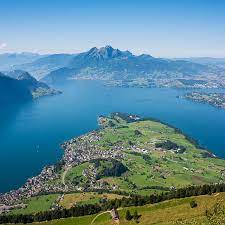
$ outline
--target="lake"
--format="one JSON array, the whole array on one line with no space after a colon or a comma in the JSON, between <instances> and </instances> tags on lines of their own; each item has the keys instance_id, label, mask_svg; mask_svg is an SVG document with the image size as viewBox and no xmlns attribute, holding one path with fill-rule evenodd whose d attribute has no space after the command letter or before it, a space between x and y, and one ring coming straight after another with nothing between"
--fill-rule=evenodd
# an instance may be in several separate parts
<instances>
[{"instance_id":1,"label":"lake","mask_svg":"<svg viewBox=\"0 0 225 225\"><path fill-rule=\"evenodd\" d=\"M57 88L63 91L63 94L55 96L44 97L29 103L11 106L1 106L0 111L0 192L5 192L17 188L23 184L28 178L38 174L45 165L49 165L55 162L61 158L63 152L60 148L61 143L73 137L81 135L98 127L97 120L97 116L102 114L106 115L116 111L134 113L146 117L154 117L179 128L184 132L199 141L202 146L206 147L221 157L225 157L225 110L216 108L209 105L193 102L176 97L185 93L183 90L149 88L127 88L105 87L101 82L93 81L72 81Z\"/></svg>"}]
</instances>

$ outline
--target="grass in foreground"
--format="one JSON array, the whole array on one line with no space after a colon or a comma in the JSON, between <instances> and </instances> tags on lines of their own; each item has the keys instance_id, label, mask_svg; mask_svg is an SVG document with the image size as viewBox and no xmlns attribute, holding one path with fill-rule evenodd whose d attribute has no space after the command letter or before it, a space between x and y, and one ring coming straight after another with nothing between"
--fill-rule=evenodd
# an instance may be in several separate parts
<instances>
[{"instance_id":1,"label":"grass in foreground","mask_svg":"<svg viewBox=\"0 0 225 225\"><path fill-rule=\"evenodd\" d=\"M225 193L219 193L219 194L186 198L182 199L175 199L152 205L148 205L139 207L130 207L119 210L120 218L120 225L133 225L137 224L134 220L128 221L125 218L126 211L129 209L132 215L136 209L140 216L138 224L143 225L195 225L193 224L199 225L208 224L207 220L206 215L206 210L212 208L216 203L220 203L225 206ZM38 223L34 223L31 225L90 225L93 219L96 215L88 216L74 218L70 218L51 221L47 222ZM110 218L109 214L105 214L98 217L92 225L107 225L114 224ZM197 207L191 209L190 202L194 200L197 204ZM217 224L222 224L221 222ZM208 223L211 224L215 223Z\"/></svg>"}]
</instances>

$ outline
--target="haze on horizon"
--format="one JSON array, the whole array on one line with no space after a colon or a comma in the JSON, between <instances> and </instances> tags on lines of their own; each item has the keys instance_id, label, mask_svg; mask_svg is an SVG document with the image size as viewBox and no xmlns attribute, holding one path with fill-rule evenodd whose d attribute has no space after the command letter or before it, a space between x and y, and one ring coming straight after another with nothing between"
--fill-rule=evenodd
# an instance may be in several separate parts
<instances>
[{"instance_id":1,"label":"haze on horizon","mask_svg":"<svg viewBox=\"0 0 225 225\"><path fill-rule=\"evenodd\" d=\"M85 51L95 46L100 47L107 45L111 45L122 50L128 50L135 54L140 54L144 53L159 57L225 57L225 29L224 25L225 21L225 2L220 0L182 0L125 0L121 1L117 0L110 1L98 0L53 0L41 0L37 1L21 0L1 0L0 15L0 53L11 52L28 52L49 53L76 53Z\"/></svg>"}]
</instances>

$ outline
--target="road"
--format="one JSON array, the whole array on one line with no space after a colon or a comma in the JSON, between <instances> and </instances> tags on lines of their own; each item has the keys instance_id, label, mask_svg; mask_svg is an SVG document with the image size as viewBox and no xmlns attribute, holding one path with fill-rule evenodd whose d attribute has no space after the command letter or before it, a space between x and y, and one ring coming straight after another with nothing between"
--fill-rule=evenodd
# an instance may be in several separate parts
<instances>
[{"instance_id":1,"label":"road","mask_svg":"<svg viewBox=\"0 0 225 225\"><path fill-rule=\"evenodd\" d=\"M107 213L110 213L112 211L107 211L103 212L97 215L96 216L92 221L90 225L93 225L96 219L100 216ZM124 208L121 208L117 209L117 211L119 211L123 209ZM118 219L118 221L119 221L119 220Z\"/></svg>"},{"instance_id":2,"label":"road","mask_svg":"<svg viewBox=\"0 0 225 225\"><path fill-rule=\"evenodd\" d=\"M65 192L67 190L67 186L65 180L65 178L67 173L71 168L72 167L67 167L63 173L62 176L62 183L65 187Z\"/></svg>"}]
</instances>

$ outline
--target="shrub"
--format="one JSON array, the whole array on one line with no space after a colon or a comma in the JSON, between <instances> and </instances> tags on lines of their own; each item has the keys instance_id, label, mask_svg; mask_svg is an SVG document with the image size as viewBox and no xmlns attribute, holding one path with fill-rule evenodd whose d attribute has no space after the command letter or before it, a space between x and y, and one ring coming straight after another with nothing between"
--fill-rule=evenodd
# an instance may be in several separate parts
<instances>
[{"instance_id":1,"label":"shrub","mask_svg":"<svg viewBox=\"0 0 225 225\"><path fill-rule=\"evenodd\" d=\"M190 202L190 207L193 208L194 208L198 206L196 202L196 200L195 202L194 200Z\"/></svg>"},{"instance_id":2,"label":"shrub","mask_svg":"<svg viewBox=\"0 0 225 225\"><path fill-rule=\"evenodd\" d=\"M132 216L129 210L126 211L125 219L128 221L132 220L133 217Z\"/></svg>"}]
</instances>

